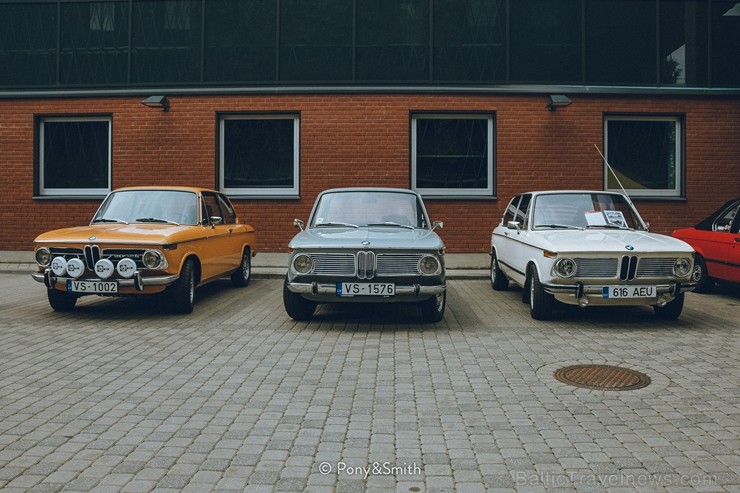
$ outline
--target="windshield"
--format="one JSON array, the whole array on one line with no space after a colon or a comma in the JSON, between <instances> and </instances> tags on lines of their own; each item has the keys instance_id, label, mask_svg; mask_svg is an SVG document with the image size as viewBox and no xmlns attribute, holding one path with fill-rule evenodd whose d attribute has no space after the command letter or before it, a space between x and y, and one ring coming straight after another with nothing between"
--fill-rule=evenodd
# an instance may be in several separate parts
<instances>
[{"instance_id":1,"label":"windshield","mask_svg":"<svg viewBox=\"0 0 740 493\"><path fill-rule=\"evenodd\" d=\"M422 205L414 194L388 191L345 191L323 194L315 208L310 227L352 227L381 226L405 228L428 228L428 222Z\"/></svg>"},{"instance_id":2,"label":"windshield","mask_svg":"<svg viewBox=\"0 0 740 493\"><path fill-rule=\"evenodd\" d=\"M165 190L125 190L111 193L106 199L93 219L92 223L155 223L197 225L197 196L194 192Z\"/></svg>"},{"instance_id":3,"label":"windshield","mask_svg":"<svg viewBox=\"0 0 740 493\"><path fill-rule=\"evenodd\" d=\"M538 229L561 229L576 228L615 229L628 229L645 230L644 226L639 217L632 207L622 195L601 193L563 193L538 195L534 204L533 219L533 228Z\"/></svg>"}]
</instances>

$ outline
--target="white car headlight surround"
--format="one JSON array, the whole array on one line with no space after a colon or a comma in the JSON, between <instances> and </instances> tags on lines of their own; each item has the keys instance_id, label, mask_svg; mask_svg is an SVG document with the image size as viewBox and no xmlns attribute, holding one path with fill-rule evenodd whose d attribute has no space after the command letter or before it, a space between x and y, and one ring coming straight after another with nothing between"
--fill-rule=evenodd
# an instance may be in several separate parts
<instances>
[{"instance_id":1,"label":"white car headlight surround","mask_svg":"<svg viewBox=\"0 0 740 493\"><path fill-rule=\"evenodd\" d=\"M673 272L675 276L680 277L687 277L692 271L692 264L690 258L678 258L675 262L673 266Z\"/></svg>"},{"instance_id":2,"label":"white car headlight surround","mask_svg":"<svg viewBox=\"0 0 740 493\"><path fill-rule=\"evenodd\" d=\"M577 272L577 264L575 260L571 258L560 258L554 263L553 267L553 271L558 277L569 278L574 277Z\"/></svg>"}]
</instances>

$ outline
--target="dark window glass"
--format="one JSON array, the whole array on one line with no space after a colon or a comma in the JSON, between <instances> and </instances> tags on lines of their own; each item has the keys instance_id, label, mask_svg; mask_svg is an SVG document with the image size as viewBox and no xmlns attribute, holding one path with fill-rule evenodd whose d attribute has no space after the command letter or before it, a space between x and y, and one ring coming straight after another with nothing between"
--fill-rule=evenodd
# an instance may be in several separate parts
<instances>
[{"instance_id":1,"label":"dark window glass","mask_svg":"<svg viewBox=\"0 0 740 493\"><path fill-rule=\"evenodd\" d=\"M357 0L356 76L357 80L388 81L402 80L407 81L429 80L429 4L428 0Z\"/></svg>"},{"instance_id":2,"label":"dark window glass","mask_svg":"<svg viewBox=\"0 0 740 493\"><path fill-rule=\"evenodd\" d=\"M661 0L660 5L660 84L670 84L694 86L707 85L707 3L703 0Z\"/></svg>"},{"instance_id":3,"label":"dark window glass","mask_svg":"<svg viewBox=\"0 0 740 493\"><path fill-rule=\"evenodd\" d=\"M61 40L61 83L66 84L102 84L127 82L128 48L128 4L111 2L95 2L93 3L62 3L61 8L62 25Z\"/></svg>"},{"instance_id":4,"label":"dark window glass","mask_svg":"<svg viewBox=\"0 0 740 493\"><path fill-rule=\"evenodd\" d=\"M287 81L342 81L351 80L352 72L353 2L345 0L282 0L280 6L280 79Z\"/></svg>"},{"instance_id":5,"label":"dark window glass","mask_svg":"<svg viewBox=\"0 0 740 493\"><path fill-rule=\"evenodd\" d=\"M277 2L260 0L213 0L206 4L206 26L205 79L209 81L274 81L276 77L276 42Z\"/></svg>"},{"instance_id":6,"label":"dark window glass","mask_svg":"<svg viewBox=\"0 0 740 493\"><path fill-rule=\"evenodd\" d=\"M220 209L222 214L223 222L226 224L232 224L236 222L237 215L229 200L223 195L219 194L217 196Z\"/></svg>"},{"instance_id":7,"label":"dark window glass","mask_svg":"<svg viewBox=\"0 0 740 493\"><path fill-rule=\"evenodd\" d=\"M1 4L0 9L0 85L23 86L51 85L56 83L57 10L56 4Z\"/></svg>"},{"instance_id":8,"label":"dark window glass","mask_svg":"<svg viewBox=\"0 0 740 493\"><path fill-rule=\"evenodd\" d=\"M711 85L721 87L740 87L740 1L712 1L712 17L711 21L712 31Z\"/></svg>"},{"instance_id":9,"label":"dark window glass","mask_svg":"<svg viewBox=\"0 0 740 493\"><path fill-rule=\"evenodd\" d=\"M67 121L47 120L42 122L40 163L42 172L40 183L42 193L54 193L51 189L64 190L76 194L79 190L96 191L108 189L110 185L110 121L83 121L73 120Z\"/></svg>"},{"instance_id":10,"label":"dark window glass","mask_svg":"<svg viewBox=\"0 0 740 493\"><path fill-rule=\"evenodd\" d=\"M223 137L223 187L227 189L266 189L277 188L282 189L294 187L295 146L294 133L295 120L291 118L283 119L232 119L224 120Z\"/></svg>"},{"instance_id":11,"label":"dark window glass","mask_svg":"<svg viewBox=\"0 0 740 493\"><path fill-rule=\"evenodd\" d=\"M521 196L515 196L510 202L505 211L503 221L503 226L507 226L509 222L514 221L515 219L518 204L520 200Z\"/></svg>"},{"instance_id":12,"label":"dark window glass","mask_svg":"<svg viewBox=\"0 0 740 493\"><path fill-rule=\"evenodd\" d=\"M656 49L656 3L652 1L636 0L590 0L586 5L586 77L588 83L621 84L657 84Z\"/></svg>"},{"instance_id":13,"label":"dark window glass","mask_svg":"<svg viewBox=\"0 0 740 493\"><path fill-rule=\"evenodd\" d=\"M490 172L488 129L489 122L488 118L443 118L416 118L416 178L415 189L448 189L489 190L492 185L489 181Z\"/></svg>"},{"instance_id":14,"label":"dark window glass","mask_svg":"<svg viewBox=\"0 0 740 493\"><path fill-rule=\"evenodd\" d=\"M517 213L515 221L518 221L523 229L527 229L528 225L527 215L532 196L530 194L526 194L522 196Z\"/></svg>"},{"instance_id":15,"label":"dark window glass","mask_svg":"<svg viewBox=\"0 0 740 493\"><path fill-rule=\"evenodd\" d=\"M511 80L527 82L582 82L582 31L581 0L518 0L510 3L511 15Z\"/></svg>"},{"instance_id":16,"label":"dark window glass","mask_svg":"<svg viewBox=\"0 0 740 493\"><path fill-rule=\"evenodd\" d=\"M134 1L132 22L133 26L131 64L131 81L135 83L194 82L200 80L201 24L201 2L196 0L175 0L153 1Z\"/></svg>"},{"instance_id":17,"label":"dark window glass","mask_svg":"<svg viewBox=\"0 0 740 493\"><path fill-rule=\"evenodd\" d=\"M620 183L626 189L644 195L660 194L677 195L680 191L681 168L680 157L680 121L676 118L657 118L629 119L621 118L607 118L606 128L607 150L607 159L615 173L607 172L607 188L611 190L620 190Z\"/></svg>"},{"instance_id":18,"label":"dark window glass","mask_svg":"<svg viewBox=\"0 0 740 493\"><path fill-rule=\"evenodd\" d=\"M506 29L505 0L433 0L434 10L433 38L434 42L434 79L440 81L502 81L506 79L506 55L505 51Z\"/></svg>"}]
</instances>

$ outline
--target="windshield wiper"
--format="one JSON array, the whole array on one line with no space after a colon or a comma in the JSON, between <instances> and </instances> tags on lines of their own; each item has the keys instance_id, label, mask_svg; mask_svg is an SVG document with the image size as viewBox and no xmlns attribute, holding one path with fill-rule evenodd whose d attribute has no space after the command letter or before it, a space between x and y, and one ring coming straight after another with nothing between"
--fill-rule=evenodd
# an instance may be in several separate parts
<instances>
[{"instance_id":1,"label":"windshield wiper","mask_svg":"<svg viewBox=\"0 0 740 493\"><path fill-rule=\"evenodd\" d=\"M533 227L538 228L542 228L563 229L576 229L583 230L583 228L577 226L560 224L538 224Z\"/></svg>"},{"instance_id":2,"label":"windshield wiper","mask_svg":"<svg viewBox=\"0 0 740 493\"><path fill-rule=\"evenodd\" d=\"M341 222L324 222L322 223L314 225L317 227L347 227L358 228L360 227L354 224Z\"/></svg>"},{"instance_id":3,"label":"windshield wiper","mask_svg":"<svg viewBox=\"0 0 740 493\"><path fill-rule=\"evenodd\" d=\"M96 223L112 223L129 224L128 222L120 219L108 218L98 218L94 220L91 222Z\"/></svg>"},{"instance_id":4,"label":"windshield wiper","mask_svg":"<svg viewBox=\"0 0 740 493\"><path fill-rule=\"evenodd\" d=\"M621 229L629 229L629 228L615 224L611 223L607 223L609 224L588 225L587 224L586 228L602 228Z\"/></svg>"},{"instance_id":5,"label":"windshield wiper","mask_svg":"<svg viewBox=\"0 0 740 493\"><path fill-rule=\"evenodd\" d=\"M413 226L402 224L396 222L386 221L387 222L377 223L370 223L366 225L369 226L384 226L397 227L414 230L415 229Z\"/></svg>"},{"instance_id":6,"label":"windshield wiper","mask_svg":"<svg viewBox=\"0 0 740 493\"><path fill-rule=\"evenodd\" d=\"M179 225L178 223L165 219L152 217L148 217L146 218L139 218L135 220L136 222L147 223L162 223L175 225Z\"/></svg>"}]
</instances>

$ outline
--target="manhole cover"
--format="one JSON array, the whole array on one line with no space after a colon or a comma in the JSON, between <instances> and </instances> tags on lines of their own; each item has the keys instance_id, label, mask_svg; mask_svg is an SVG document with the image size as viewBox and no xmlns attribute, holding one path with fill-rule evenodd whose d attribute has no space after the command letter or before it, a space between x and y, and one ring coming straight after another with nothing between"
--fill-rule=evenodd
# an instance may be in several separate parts
<instances>
[{"instance_id":1,"label":"manhole cover","mask_svg":"<svg viewBox=\"0 0 740 493\"><path fill-rule=\"evenodd\" d=\"M578 365L570 366L556 370L554 376L558 381L581 388L600 390L632 390L645 387L651 383L651 379L646 375L636 371L624 368L613 366L589 364L591 365Z\"/></svg>"}]
</instances>

